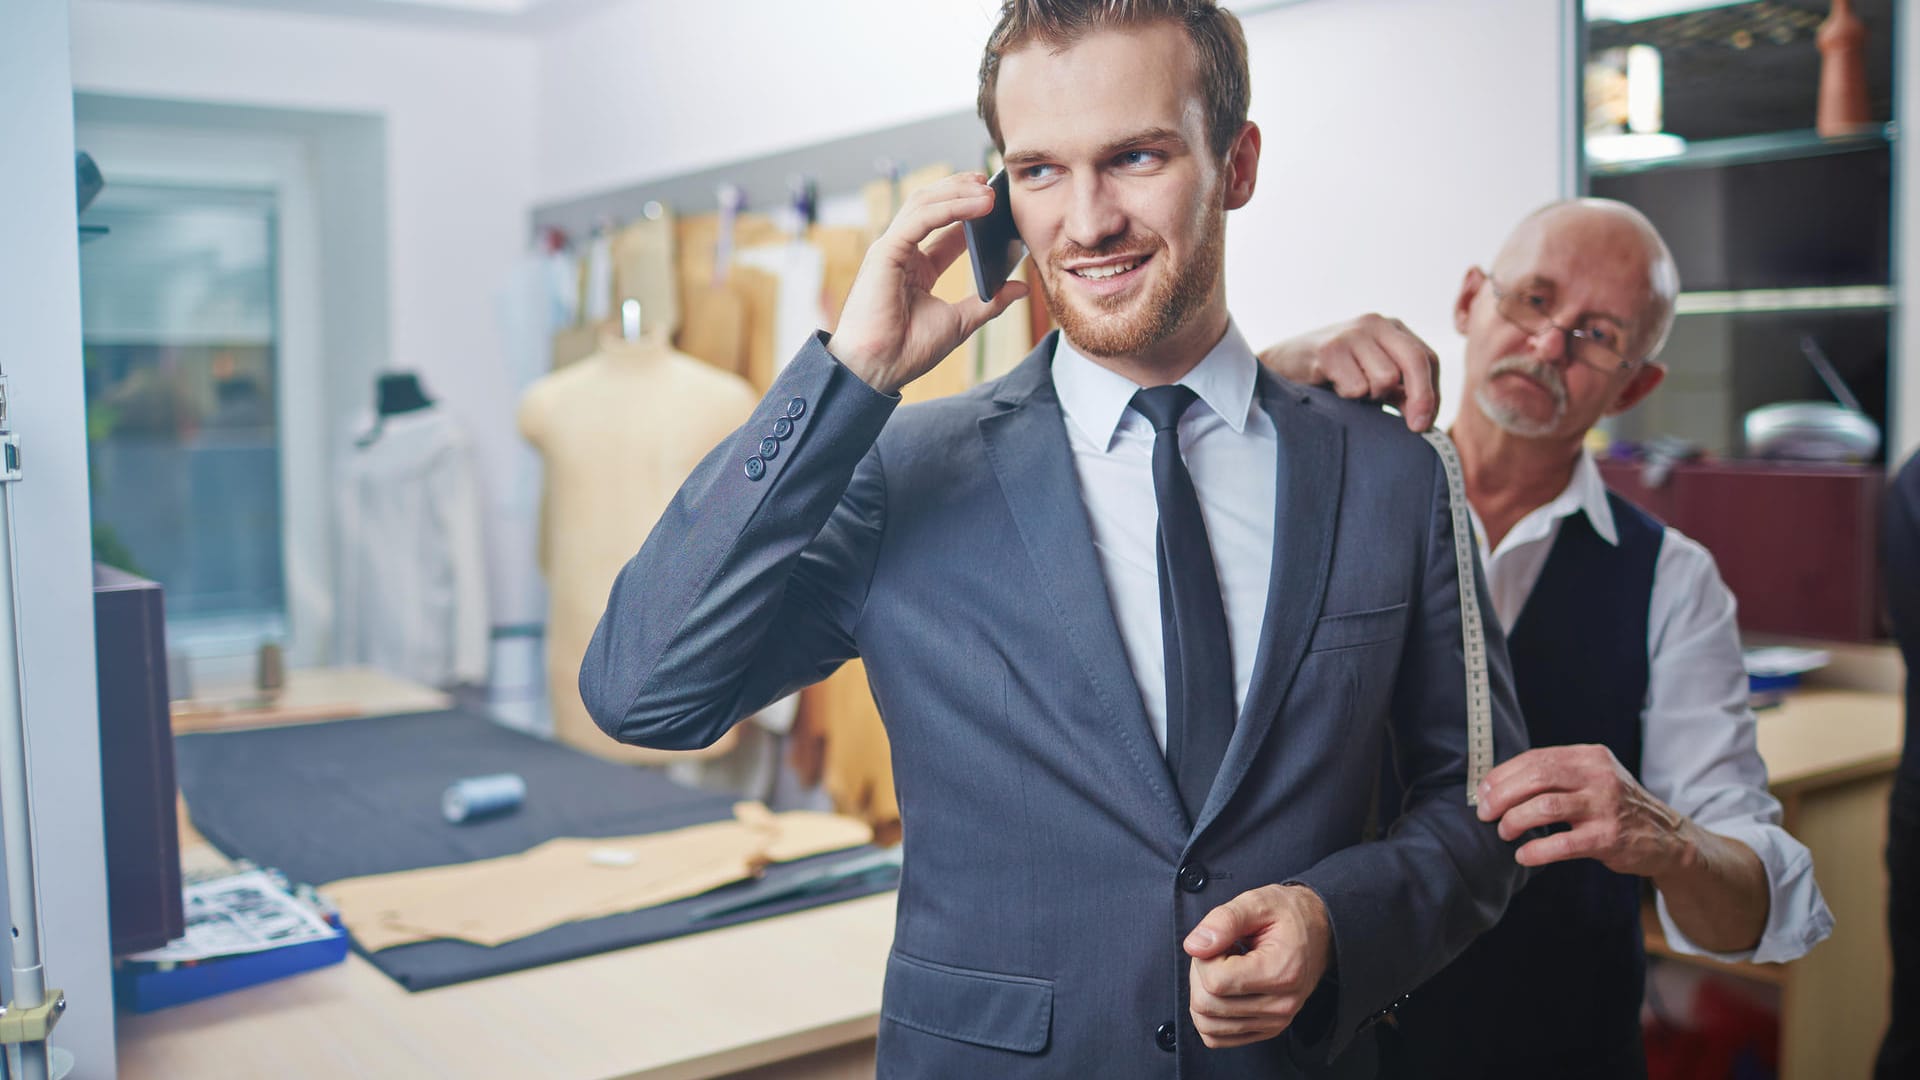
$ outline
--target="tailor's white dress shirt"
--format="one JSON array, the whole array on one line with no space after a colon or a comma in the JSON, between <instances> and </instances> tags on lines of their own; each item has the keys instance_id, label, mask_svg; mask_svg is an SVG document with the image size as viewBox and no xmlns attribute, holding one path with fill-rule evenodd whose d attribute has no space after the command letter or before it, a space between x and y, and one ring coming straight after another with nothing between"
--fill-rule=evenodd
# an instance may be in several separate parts
<instances>
[{"instance_id":1,"label":"tailor's white dress shirt","mask_svg":"<svg viewBox=\"0 0 1920 1080\"><path fill-rule=\"evenodd\" d=\"M1765 930L1755 950L1715 954L1691 942L1672 921L1664 897L1658 897L1659 916L1670 944L1679 951L1731 961L1778 962L1798 957L1831 933L1833 919L1815 881L1809 850L1780 826L1781 807L1768 791L1766 768L1759 755L1732 595L1719 576L1713 557L1697 542L1668 527L1655 568L1648 627L1649 687L1643 718L1641 781L1650 793L1711 832L1742 841L1756 852L1766 869L1772 902ZM1565 491L1526 516L1489 553L1478 514L1473 516L1477 544L1497 617L1510 634L1539 578L1565 518L1582 512L1605 543L1619 543L1603 480L1592 458L1583 452Z\"/></svg>"}]
</instances>

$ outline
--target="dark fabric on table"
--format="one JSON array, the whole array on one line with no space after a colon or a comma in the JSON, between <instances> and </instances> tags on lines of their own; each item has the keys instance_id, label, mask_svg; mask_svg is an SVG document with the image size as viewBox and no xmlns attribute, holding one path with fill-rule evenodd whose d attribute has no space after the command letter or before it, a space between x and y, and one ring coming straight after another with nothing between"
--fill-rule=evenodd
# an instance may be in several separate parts
<instances>
[{"instance_id":1,"label":"dark fabric on table","mask_svg":"<svg viewBox=\"0 0 1920 1080\"><path fill-rule=\"evenodd\" d=\"M318 885L341 878L457 863L517 853L555 837L613 837L663 831L731 817L734 797L683 786L646 769L607 762L573 749L501 727L481 715L456 710L235 732L185 735L175 739L179 781L195 828L222 853L281 870L291 881ZM889 886L856 884L692 924L691 909L752 885L744 883L700 897L616 916L568 924L492 948L444 939L362 954L409 990L422 990L697 932L869 894ZM440 794L456 779L499 772L516 772L526 781L527 797L517 812L489 820L453 826L441 817ZM870 852L864 847L768 868L767 882Z\"/></svg>"}]
</instances>

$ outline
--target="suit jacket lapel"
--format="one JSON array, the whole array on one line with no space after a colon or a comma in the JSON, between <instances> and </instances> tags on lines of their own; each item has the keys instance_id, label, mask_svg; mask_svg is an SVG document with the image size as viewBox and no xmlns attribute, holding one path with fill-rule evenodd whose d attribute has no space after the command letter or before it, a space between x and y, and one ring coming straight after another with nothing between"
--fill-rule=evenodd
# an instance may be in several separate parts
<instances>
[{"instance_id":1,"label":"suit jacket lapel","mask_svg":"<svg viewBox=\"0 0 1920 1080\"><path fill-rule=\"evenodd\" d=\"M1050 369L1056 334L1050 334L1002 383L994 399L1003 410L981 418L979 425L989 458L1050 606L1064 625L1066 641L1094 687L1103 711L1113 719L1113 730L1182 834L1189 827L1163 754L1155 740L1118 629L1086 516L1059 403L1053 388Z\"/></svg>"},{"instance_id":2,"label":"suit jacket lapel","mask_svg":"<svg viewBox=\"0 0 1920 1080\"><path fill-rule=\"evenodd\" d=\"M1261 402L1277 432L1277 471L1274 540L1269 589L1255 665L1244 705L1221 767L1191 837L1198 837L1221 811L1244 778L1274 722L1308 646L1324 597L1343 481L1344 429L1311 407L1300 388L1277 381L1262 370L1257 386Z\"/></svg>"}]
</instances>

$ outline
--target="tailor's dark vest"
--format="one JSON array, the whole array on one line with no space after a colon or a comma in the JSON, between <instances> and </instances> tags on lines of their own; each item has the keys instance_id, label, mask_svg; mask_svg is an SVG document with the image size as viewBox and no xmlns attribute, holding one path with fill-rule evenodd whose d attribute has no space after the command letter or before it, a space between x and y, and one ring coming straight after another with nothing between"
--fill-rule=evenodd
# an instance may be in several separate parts
<instances>
[{"instance_id":1,"label":"tailor's dark vest","mask_svg":"<svg viewBox=\"0 0 1920 1080\"><path fill-rule=\"evenodd\" d=\"M1644 989L1645 962L1639 916L1642 879L1615 873L1585 858L1546 866L1516 895L1502 921L1400 1006L1397 1033L1407 1057L1406 1077L1547 1077L1640 1075L1640 1070L1618 1062L1639 1060L1639 1015ZM1665 529L1658 521L1609 493L1619 544L1611 546L1594 531L1585 513L1568 515L1508 641L1517 693L1533 746L1604 743L1637 778L1640 773L1643 711L1649 683L1648 620L1654 572Z\"/></svg>"}]
</instances>

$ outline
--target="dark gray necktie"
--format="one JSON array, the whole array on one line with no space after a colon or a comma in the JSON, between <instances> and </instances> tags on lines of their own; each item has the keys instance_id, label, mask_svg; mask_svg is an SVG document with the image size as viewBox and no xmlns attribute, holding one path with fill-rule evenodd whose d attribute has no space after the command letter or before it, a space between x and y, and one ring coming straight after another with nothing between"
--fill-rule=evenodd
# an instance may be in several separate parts
<instances>
[{"instance_id":1,"label":"dark gray necktie","mask_svg":"<svg viewBox=\"0 0 1920 1080\"><path fill-rule=\"evenodd\" d=\"M1142 389L1135 394L1129 406L1149 420L1156 431L1152 468L1159 519L1157 556L1166 675L1167 757L1190 821L1197 820L1226 751L1235 723L1233 672L1228 631L1218 577L1194 483L1179 450L1178 421L1198 395L1186 386L1172 385Z\"/></svg>"}]
</instances>

